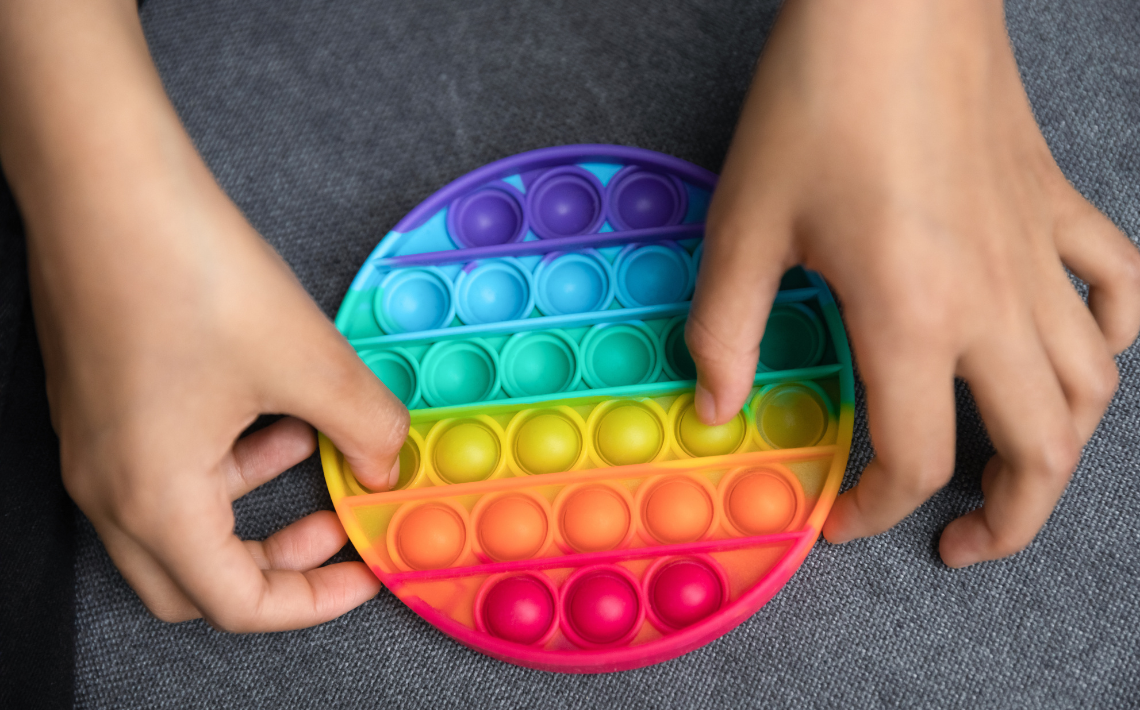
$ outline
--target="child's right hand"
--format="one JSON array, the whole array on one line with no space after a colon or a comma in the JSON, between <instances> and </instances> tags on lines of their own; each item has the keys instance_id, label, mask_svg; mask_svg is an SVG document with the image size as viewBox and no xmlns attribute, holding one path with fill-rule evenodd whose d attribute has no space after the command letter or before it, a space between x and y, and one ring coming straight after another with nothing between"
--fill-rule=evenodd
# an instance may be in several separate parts
<instances>
[{"instance_id":1,"label":"child's right hand","mask_svg":"<svg viewBox=\"0 0 1140 710\"><path fill-rule=\"evenodd\" d=\"M919 2L912 0L788 0L764 51L710 210L702 265L686 335L699 372L696 408L706 423L721 422L739 410L751 389L763 327L783 270L800 261L824 274L841 297L867 393L869 425L876 456L853 489L840 496L822 532L834 543L888 530L948 481L954 468L954 375L968 380L998 453L983 474L984 507L952 522L942 534L940 552L947 565L961 566L1012 554L1027 545L1048 518L1115 390L1118 375L1112 356L1132 343L1140 326L1140 258L1134 245L1065 181L1034 120L1006 33L1001 3L990 0ZM1091 286L1087 308L1065 272L1066 265Z\"/></svg>"},{"instance_id":2,"label":"child's right hand","mask_svg":"<svg viewBox=\"0 0 1140 710\"><path fill-rule=\"evenodd\" d=\"M375 595L380 583L359 561L321 567L347 540L334 512L318 511L260 542L235 537L232 501L313 453L315 438L309 425L290 417L242 439L237 438L262 412L289 413L317 426L337 444L364 485L383 491L398 471L397 455L409 425L406 409L364 365L302 288L281 258L264 242L218 186L179 123L148 57L133 0L6 2L0 10L0 156L25 219L33 304L45 365L53 423L59 436L65 487L90 520L125 578L156 617L175 622L200 616L230 631L273 631L313 625L336 617Z\"/></svg>"}]
</instances>

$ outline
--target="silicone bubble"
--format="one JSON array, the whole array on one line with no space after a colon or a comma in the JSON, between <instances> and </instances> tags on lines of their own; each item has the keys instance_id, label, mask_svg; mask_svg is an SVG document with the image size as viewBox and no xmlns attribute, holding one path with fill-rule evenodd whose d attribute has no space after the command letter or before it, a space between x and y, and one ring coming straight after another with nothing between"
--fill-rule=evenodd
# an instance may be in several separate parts
<instances>
[{"instance_id":1,"label":"silicone bubble","mask_svg":"<svg viewBox=\"0 0 1140 710\"><path fill-rule=\"evenodd\" d=\"M460 273L455 285L457 315L465 324L475 325L522 319L529 315L535 305L530 273L513 257L496 260L486 260L469 263Z\"/></svg>"},{"instance_id":2,"label":"silicone bubble","mask_svg":"<svg viewBox=\"0 0 1140 710\"><path fill-rule=\"evenodd\" d=\"M398 348L390 350L368 351L361 353L362 359L391 392L407 406L411 406L419 396L419 381L418 366L414 358L404 350Z\"/></svg>"},{"instance_id":3,"label":"silicone bubble","mask_svg":"<svg viewBox=\"0 0 1140 710\"><path fill-rule=\"evenodd\" d=\"M396 545L400 556L406 565L415 570L437 569L447 567L458 558L463 549L465 541L465 526L459 515L448 506L428 503L415 508L399 521L396 534Z\"/></svg>"},{"instance_id":4,"label":"silicone bubble","mask_svg":"<svg viewBox=\"0 0 1140 710\"><path fill-rule=\"evenodd\" d=\"M502 639L528 645L537 643L552 630L555 614L554 601L548 586L531 575L524 574L504 578L494 583L483 598L481 608L481 618L490 633Z\"/></svg>"},{"instance_id":5,"label":"silicone bubble","mask_svg":"<svg viewBox=\"0 0 1140 710\"><path fill-rule=\"evenodd\" d=\"M437 268L427 267L394 270L384 278L375 294L373 311L378 324L385 332L394 334L445 328L454 318L455 308L451 282Z\"/></svg>"},{"instance_id":6,"label":"silicone bubble","mask_svg":"<svg viewBox=\"0 0 1140 710\"><path fill-rule=\"evenodd\" d=\"M694 480L684 476L675 476L652 486L643 501L643 520L650 534L659 541L667 544L691 542L701 538L711 526L714 512L713 504L704 488Z\"/></svg>"},{"instance_id":7,"label":"silicone bubble","mask_svg":"<svg viewBox=\"0 0 1140 710\"><path fill-rule=\"evenodd\" d=\"M650 408L636 402L619 400L599 406L591 416L592 445L604 464L617 466L644 463L654 460L663 448L665 435L661 421Z\"/></svg>"},{"instance_id":8,"label":"silicone bubble","mask_svg":"<svg viewBox=\"0 0 1140 710\"><path fill-rule=\"evenodd\" d=\"M643 614L635 587L630 579L616 568L602 567L583 570L575 579L567 580L564 605L564 619L572 634L592 645L607 645L623 641L636 632L636 626Z\"/></svg>"},{"instance_id":9,"label":"silicone bubble","mask_svg":"<svg viewBox=\"0 0 1140 710\"><path fill-rule=\"evenodd\" d=\"M772 448L785 449L813 446L820 441L827 429L829 416L826 405L818 393L806 386L792 383L773 386L758 393L754 407L757 427L762 440Z\"/></svg>"},{"instance_id":10,"label":"silicone bubble","mask_svg":"<svg viewBox=\"0 0 1140 710\"><path fill-rule=\"evenodd\" d=\"M706 563L691 559L682 559L666 563L657 570L650 581L648 597L653 610L658 619L674 629L684 628L703 619L718 610L722 603L725 591L720 578Z\"/></svg>"},{"instance_id":11,"label":"silicone bubble","mask_svg":"<svg viewBox=\"0 0 1140 710\"><path fill-rule=\"evenodd\" d=\"M488 556L497 561L505 561L527 559L537 554L545 545L548 539L548 521L542 505L536 500L524 494L513 494L496 498L482 510L477 519L476 526L479 543Z\"/></svg>"},{"instance_id":12,"label":"silicone bubble","mask_svg":"<svg viewBox=\"0 0 1140 710\"><path fill-rule=\"evenodd\" d=\"M527 208L530 224L539 238L550 239L574 236L596 232L604 221L604 205L600 183L597 178L587 171L577 167L564 167L548 170L531 185L527 193Z\"/></svg>"},{"instance_id":13,"label":"silicone bubble","mask_svg":"<svg viewBox=\"0 0 1140 710\"><path fill-rule=\"evenodd\" d=\"M747 434L747 427L744 414L740 412L723 424L711 426L702 423L697 414L690 394L676 400L671 410L673 414L675 439L683 454L692 457L701 457L725 455L736 452L744 442Z\"/></svg>"},{"instance_id":14,"label":"silicone bubble","mask_svg":"<svg viewBox=\"0 0 1140 710\"><path fill-rule=\"evenodd\" d=\"M760 346L759 362L762 368L776 371L809 367L816 364L822 356L825 343L823 327L814 313L802 304L777 304L771 310Z\"/></svg>"},{"instance_id":15,"label":"silicone bubble","mask_svg":"<svg viewBox=\"0 0 1140 710\"><path fill-rule=\"evenodd\" d=\"M502 455L498 433L485 421L471 419L436 425L444 429L440 434L429 438L429 444L433 449L433 465L440 478L450 483L465 483L487 479L497 470Z\"/></svg>"},{"instance_id":16,"label":"silicone bubble","mask_svg":"<svg viewBox=\"0 0 1140 710\"><path fill-rule=\"evenodd\" d=\"M692 291L695 279L695 270L688 254L675 243L665 242L646 246L628 245L617 257L614 266L617 282L617 297L625 307L639 307L677 303L687 300Z\"/></svg>"},{"instance_id":17,"label":"silicone bubble","mask_svg":"<svg viewBox=\"0 0 1140 710\"><path fill-rule=\"evenodd\" d=\"M797 518L802 499L802 492L795 480L774 470L753 469L736 476L728 489L725 503L726 513L732 525L745 534L750 535L774 534L787 530Z\"/></svg>"},{"instance_id":18,"label":"silicone bubble","mask_svg":"<svg viewBox=\"0 0 1140 710\"><path fill-rule=\"evenodd\" d=\"M684 217L687 206L686 194L679 180L673 177L635 167L622 169L609 183L609 216L615 228L624 230L653 228L679 224Z\"/></svg>"},{"instance_id":19,"label":"silicone bubble","mask_svg":"<svg viewBox=\"0 0 1140 710\"><path fill-rule=\"evenodd\" d=\"M497 354L480 339L461 341L443 341L435 343L425 354L421 367L423 397L431 406L443 406L463 404L491 399L499 386L499 370Z\"/></svg>"},{"instance_id":20,"label":"silicone bubble","mask_svg":"<svg viewBox=\"0 0 1140 710\"><path fill-rule=\"evenodd\" d=\"M581 457L583 446L583 435L579 425L580 419L576 421L566 412L551 409L534 411L517 415L523 419L522 423L508 432L513 441L512 448L515 460L526 474L545 474L571 470Z\"/></svg>"},{"instance_id":21,"label":"silicone bubble","mask_svg":"<svg viewBox=\"0 0 1140 710\"><path fill-rule=\"evenodd\" d=\"M571 253L555 252L543 258L534 273L536 302L539 309L547 316L566 315L606 310L614 298L615 288L611 265L595 250Z\"/></svg>"},{"instance_id":22,"label":"silicone bubble","mask_svg":"<svg viewBox=\"0 0 1140 710\"><path fill-rule=\"evenodd\" d=\"M591 485L570 490L559 503L559 522L563 538L577 552L593 552L616 549L627 539L630 530L631 518L629 506L624 497L615 490L605 485Z\"/></svg>"},{"instance_id":23,"label":"silicone bubble","mask_svg":"<svg viewBox=\"0 0 1140 710\"><path fill-rule=\"evenodd\" d=\"M456 243L464 247L483 247L520 241L527 230L517 191L505 184L501 184L470 193L452 202L447 217L447 228Z\"/></svg>"},{"instance_id":24,"label":"silicone bubble","mask_svg":"<svg viewBox=\"0 0 1140 710\"><path fill-rule=\"evenodd\" d=\"M642 324L631 322L622 324L605 324L596 326L587 333L580 346L583 360L583 378L591 388L617 387L646 383L655 380L660 371L655 334Z\"/></svg>"},{"instance_id":25,"label":"silicone bubble","mask_svg":"<svg viewBox=\"0 0 1140 710\"><path fill-rule=\"evenodd\" d=\"M696 366L687 347L684 336L686 319L683 315L672 320L666 329L663 341L665 356L664 366L667 374L672 380L695 380L697 375Z\"/></svg>"},{"instance_id":26,"label":"silicone bubble","mask_svg":"<svg viewBox=\"0 0 1140 710\"><path fill-rule=\"evenodd\" d=\"M561 331L526 332L513 335L507 342L500 355L502 370L502 385L507 394L513 397L527 397L571 391L577 385L580 377L578 345Z\"/></svg>"}]
</instances>

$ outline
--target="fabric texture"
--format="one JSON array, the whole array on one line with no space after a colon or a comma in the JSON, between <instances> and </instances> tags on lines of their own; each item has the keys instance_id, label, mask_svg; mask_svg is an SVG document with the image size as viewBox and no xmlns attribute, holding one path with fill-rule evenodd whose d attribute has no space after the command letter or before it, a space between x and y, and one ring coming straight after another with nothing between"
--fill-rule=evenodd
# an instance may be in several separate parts
<instances>
[{"instance_id":1,"label":"fabric texture","mask_svg":"<svg viewBox=\"0 0 1140 710\"><path fill-rule=\"evenodd\" d=\"M1005 560L954 572L938 562L935 541L944 524L979 504L978 474L991 449L966 387L958 386L958 466L952 483L891 532L839 547L820 542L785 588L757 614L730 634L679 659L638 671L596 676L550 674L509 666L461 647L421 620L387 591L338 620L313 629L269 635L227 636L198 621L172 626L153 620L117 573L85 518L77 516L75 690L79 707L875 707L1124 707L1140 705L1140 604L1134 588L1140 572L1140 349L1120 356L1121 388L1057 510L1029 550ZM220 182L330 316L374 243L405 213L446 182L495 159L542 146L590 142L634 145L669 153L716 171L722 162L754 63L778 10L778 2L594 2L395 0L383 3L282 0L148 0L142 11L150 47L178 112ZM1140 6L1130 0L1017 0L1007 4L1011 33L1036 115L1061 167L1075 185L1134 239L1140 235ZM236 503L239 535L259 538L314 510L330 507L319 465L313 458ZM861 392L847 486L872 456Z\"/></svg>"}]
</instances>

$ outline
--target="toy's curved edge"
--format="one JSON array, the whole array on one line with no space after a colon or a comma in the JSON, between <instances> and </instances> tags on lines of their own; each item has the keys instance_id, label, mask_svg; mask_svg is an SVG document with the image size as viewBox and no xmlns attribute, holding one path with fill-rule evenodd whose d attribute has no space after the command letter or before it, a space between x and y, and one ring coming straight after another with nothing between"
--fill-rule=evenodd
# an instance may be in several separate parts
<instances>
[{"instance_id":1,"label":"toy's curved edge","mask_svg":"<svg viewBox=\"0 0 1140 710\"><path fill-rule=\"evenodd\" d=\"M371 542L355 517L345 507L343 502L350 494L343 472L339 453L334 444L322 433L318 432L318 440L321 463L330 496L339 519L354 547L372 572L383 582Z\"/></svg>"}]
</instances>

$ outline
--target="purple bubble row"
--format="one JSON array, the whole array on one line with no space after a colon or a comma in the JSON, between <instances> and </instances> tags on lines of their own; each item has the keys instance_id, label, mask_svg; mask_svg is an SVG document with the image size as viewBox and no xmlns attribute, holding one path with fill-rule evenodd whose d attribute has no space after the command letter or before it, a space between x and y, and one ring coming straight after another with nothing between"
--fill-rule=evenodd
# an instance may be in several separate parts
<instances>
[{"instance_id":1,"label":"purple bubble row","mask_svg":"<svg viewBox=\"0 0 1140 710\"><path fill-rule=\"evenodd\" d=\"M448 233L460 248L477 248L521 242L529 229L542 239L550 240L584 236L597 232L607 220L618 231L664 228L679 225L687 213L688 201L685 185L675 176L632 165L625 166L604 186L594 174L578 166L570 165L551 168L534 177L524 194L503 180L489 183L457 198L451 203L447 218Z\"/></svg>"}]
</instances>

